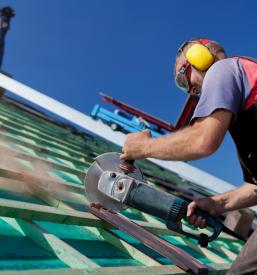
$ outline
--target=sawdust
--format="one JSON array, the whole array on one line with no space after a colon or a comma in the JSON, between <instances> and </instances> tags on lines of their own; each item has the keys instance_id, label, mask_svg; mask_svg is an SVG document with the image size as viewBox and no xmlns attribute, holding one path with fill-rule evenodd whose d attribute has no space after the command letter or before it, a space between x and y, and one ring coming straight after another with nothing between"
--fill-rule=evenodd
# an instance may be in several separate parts
<instances>
[{"instance_id":1,"label":"sawdust","mask_svg":"<svg viewBox=\"0 0 257 275\"><path fill-rule=\"evenodd\" d=\"M8 146L8 141L1 139L0 142L0 153L2 157L0 159L0 168L2 171L0 175L3 174L2 179L0 176L0 189L7 191L21 194L29 198L38 198L42 199L51 197L56 199L60 202L73 202L79 204L86 205L86 200L77 194L71 192L69 188L65 186L65 180L61 181L56 179L52 176L50 176L50 168L47 164L42 161L35 158L34 160L29 162L31 164L26 166L26 162L21 162L22 157L24 153L18 151L13 149ZM31 169L28 167L31 166Z\"/></svg>"}]
</instances>

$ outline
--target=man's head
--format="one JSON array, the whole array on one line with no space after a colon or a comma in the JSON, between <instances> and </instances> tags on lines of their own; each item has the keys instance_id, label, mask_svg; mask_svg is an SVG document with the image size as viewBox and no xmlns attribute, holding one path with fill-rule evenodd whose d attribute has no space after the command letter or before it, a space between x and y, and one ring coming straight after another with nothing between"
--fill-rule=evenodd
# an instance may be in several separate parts
<instances>
[{"instance_id":1,"label":"man's head","mask_svg":"<svg viewBox=\"0 0 257 275\"><path fill-rule=\"evenodd\" d=\"M224 50L219 43L215 41L209 40L205 38L194 38L182 44L178 51L174 68L174 74L176 83L178 87L187 92L192 94L196 94L200 92L202 87L203 80L206 72L216 61L226 58L226 54Z\"/></svg>"}]
</instances>

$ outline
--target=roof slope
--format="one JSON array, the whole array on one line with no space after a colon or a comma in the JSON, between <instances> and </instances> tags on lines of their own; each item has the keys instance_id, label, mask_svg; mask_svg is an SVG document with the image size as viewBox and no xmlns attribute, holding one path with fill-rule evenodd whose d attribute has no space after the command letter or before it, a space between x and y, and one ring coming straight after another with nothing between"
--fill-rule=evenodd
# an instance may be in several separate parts
<instances>
[{"instance_id":1,"label":"roof slope","mask_svg":"<svg viewBox=\"0 0 257 275\"><path fill-rule=\"evenodd\" d=\"M38 274L37 270L41 270L45 274L70 274L84 274L88 273L101 274L164 274L186 274L183 270L167 259L143 245L138 241L125 233L104 223L87 211L87 200L84 194L83 180L86 173L95 156L110 151L120 151L119 147L101 139L90 135L76 132L72 127L40 117L33 113L18 107L3 98L0 102L0 146L2 157L0 164L0 234L1 241L0 252L0 270L5 270L19 272L26 270L26 274ZM229 235L222 233L218 239L210 244L208 248L200 248L194 241L168 230L162 222L149 215L129 208L123 214L130 219L185 251L198 260L213 269L213 275L217 270L226 271L242 247L242 242ZM142 169L149 183L160 185L168 191L174 194L190 198L211 194L211 191L182 178L179 175L147 161L139 161L138 164ZM186 229L190 231L196 230L185 223Z\"/></svg>"}]
</instances>

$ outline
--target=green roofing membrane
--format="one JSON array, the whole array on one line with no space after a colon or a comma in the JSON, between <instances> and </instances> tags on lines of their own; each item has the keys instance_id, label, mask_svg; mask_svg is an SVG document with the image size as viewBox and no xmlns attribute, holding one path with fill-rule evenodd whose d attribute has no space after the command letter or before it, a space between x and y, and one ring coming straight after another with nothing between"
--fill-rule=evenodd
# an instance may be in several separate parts
<instances>
[{"instance_id":1,"label":"green roofing membrane","mask_svg":"<svg viewBox=\"0 0 257 275\"><path fill-rule=\"evenodd\" d=\"M1 231L0 240L0 270L18 270L41 269L45 269L49 268L53 269L68 268L68 266L57 257L53 254L43 249L27 237L22 234L16 230L11 226L1 219L0 220L0 233Z\"/></svg>"},{"instance_id":2,"label":"green roofing membrane","mask_svg":"<svg viewBox=\"0 0 257 275\"><path fill-rule=\"evenodd\" d=\"M86 274L92 273L107 274L122 274L123 270L127 274L170 274L187 274L182 269L177 267L173 262L147 247L139 241L118 229L106 225L91 214L87 212L87 199L84 194L83 181L87 171L95 156L110 151L120 151L119 147L100 138L76 131L73 127L47 117L43 118L1 99L0 104L0 149L5 157L0 163L0 270L25 271L41 270L47 274L48 270L70 270L71 274L79 269ZM160 220L133 209L128 209L122 213L126 218L150 229L155 234L188 253L200 262L212 267L215 272L219 271L224 274L244 244L235 238L224 233L207 248L201 248L192 240L168 230ZM142 160L137 162L149 183L158 186L160 180L169 182L171 189L167 191L179 194L177 188L182 187L194 194L209 195L214 193L182 178L177 174L162 168L146 160ZM185 222L184 226L189 230L197 231ZM77 213L85 213L82 219ZM69 213L69 218L65 217Z\"/></svg>"},{"instance_id":3,"label":"green roofing membrane","mask_svg":"<svg viewBox=\"0 0 257 275\"><path fill-rule=\"evenodd\" d=\"M53 234L64 241L77 250L88 257L101 266L125 266L134 265L139 266L143 264L131 257L127 254L119 250L114 246L107 242L105 242L103 238L91 232L91 231L84 227L65 225L59 224L61 225L56 226L56 224L52 223L41 222L40 225L49 232Z\"/></svg>"}]
</instances>

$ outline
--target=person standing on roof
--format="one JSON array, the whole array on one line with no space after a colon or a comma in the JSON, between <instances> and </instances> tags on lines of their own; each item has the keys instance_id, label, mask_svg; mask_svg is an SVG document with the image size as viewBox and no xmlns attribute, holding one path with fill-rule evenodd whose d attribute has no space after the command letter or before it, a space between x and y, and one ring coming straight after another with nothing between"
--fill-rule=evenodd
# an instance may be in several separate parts
<instances>
[{"instance_id":1,"label":"person standing on roof","mask_svg":"<svg viewBox=\"0 0 257 275\"><path fill-rule=\"evenodd\" d=\"M9 7L5 7L1 9L0 10L0 14L1 18L0 25L0 68L2 67L3 57L4 53L5 39L6 34L9 29L10 25L10 20L15 14L13 9Z\"/></svg>"},{"instance_id":2,"label":"person standing on roof","mask_svg":"<svg viewBox=\"0 0 257 275\"><path fill-rule=\"evenodd\" d=\"M174 69L175 81L178 87L184 91L193 95L202 94L197 105L189 126L172 134L157 138L152 138L149 131L128 134L125 141L121 158L125 160L146 158L148 157L166 160L186 161L199 159L210 155L215 152L220 145L227 131L229 131L236 145L245 183L242 186L234 190L207 198L196 200L189 204L187 214L189 223L201 228L205 227L205 220L193 214L197 207L203 209L216 216L229 211L257 205L257 69L257 60L242 56L228 58L224 50L218 42L203 38L194 38L182 44L178 51ZM257 231L255 231L248 240L227 274L254 274L257 270Z\"/></svg>"}]
</instances>

